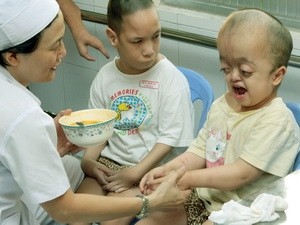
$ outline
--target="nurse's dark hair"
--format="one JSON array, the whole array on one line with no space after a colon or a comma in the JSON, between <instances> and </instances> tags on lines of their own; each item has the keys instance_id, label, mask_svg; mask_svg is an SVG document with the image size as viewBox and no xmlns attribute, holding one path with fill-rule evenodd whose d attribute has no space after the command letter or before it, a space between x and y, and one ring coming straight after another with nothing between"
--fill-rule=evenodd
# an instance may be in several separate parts
<instances>
[{"instance_id":1,"label":"nurse's dark hair","mask_svg":"<svg viewBox=\"0 0 300 225\"><path fill-rule=\"evenodd\" d=\"M24 54L28 54L34 52L38 46L43 32L46 28L50 27L53 21L57 18L58 18L58 15L56 15L56 17L40 32L28 40L18 45L5 49L0 51L0 65L4 67L9 66L9 65L4 58L2 53L11 52L11 53Z\"/></svg>"},{"instance_id":2,"label":"nurse's dark hair","mask_svg":"<svg viewBox=\"0 0 300 225\"><path fill-rule=\"evenodd\" d=\"M123 17L134 13L140 10L142 10L150 8L154 6L154 4L152 0L111 0L108 2L107 13L107 17L108 27L115 31L119 35L122 29Z\"/></svg>"},{"instance_id":3,"label":"nurse's dark hair","mask_svg":"<svg viewBox=\"0 0 300 225\"><path fill-rule=\"evenodd\" d=\"M220 33L233 29L240 27L244 27L245 25L249 25L253 27L253 29L260 27L265 31L264 36L266 45L266 49L269 57L270 62L273 64L274 70L282 66L288 67L289 61L293 47L293 42L292 37L289 31L282 23L282 22L272 15L259 9L242 9L234 12L226 19L225 26L221 27ZM261 37L262 33L256 35L260 35Z\"/></svg>"}]
</instances>

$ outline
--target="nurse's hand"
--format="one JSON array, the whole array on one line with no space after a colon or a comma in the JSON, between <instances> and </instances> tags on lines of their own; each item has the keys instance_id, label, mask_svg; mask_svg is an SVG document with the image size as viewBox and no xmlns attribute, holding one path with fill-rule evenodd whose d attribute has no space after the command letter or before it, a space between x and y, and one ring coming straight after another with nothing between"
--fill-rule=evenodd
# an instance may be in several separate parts
<instances>
[{"instance_id":1,"label":"nurse's hand","mask_svg":"<svg viewBox=\"0 0 300 225\"><path fill-rule=\"evenodd\" d=\"M57 149L59 153L60 156L62 157L67 154L74 154L84 149L81 147L79 147L69 142L66 137L63 131L61 126L58 121L60 117L70 114L73 111L70 109L66 109L68 110L64 110L59 113L58 114L54 119L55 124L57 133L58 140L57 145Z\"/></svg>"},{"instance_id":2,"label":"nurse's hand","mask_svg":"<svg viewBox=\"0 0 300 225\"><path fill-rule=\"evenodd\" d=\"M152 205L152 210L155 209L155 211L166 211L175 210L179 208L177 207L183 207L187 197L191 194L191 190L181 190L177 187L177 183L184 174L186 170L185 167L181 167L180 169L171 171L165 178L163 182L158 186L154 192L147 196L149 200L150 204L150 207L151 207ZM150 209L150 213L151 212L151 208Z\"/></svg>"}]
</instances>

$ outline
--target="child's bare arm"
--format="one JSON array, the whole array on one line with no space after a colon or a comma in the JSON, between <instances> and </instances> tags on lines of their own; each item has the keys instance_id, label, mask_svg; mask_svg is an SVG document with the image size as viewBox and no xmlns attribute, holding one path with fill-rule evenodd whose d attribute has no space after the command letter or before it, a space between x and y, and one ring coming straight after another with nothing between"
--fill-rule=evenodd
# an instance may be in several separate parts
<instances>
[{"instance_id":1,"label":"child's bare arm","mask_svg":"<svg viewBox=\"0 0 300 225\"><path fill-rule=\"evenodd\" d=\"M179 186L183 189L193 188L198 187L205 187L217 189L222 190L233 190L243 186L257 179L262 175L263 171L248 163L242 159L238 159L237 161L231 164L203 169L187 171L184 176L179 182Z\"/></svg>"},{"instance_id":2,"label":"child's bare arm","mask_svg":"<svg viewBox=\"0 0 300 225\"><path fill-rule=\"evenodd\" d=\"M146 193L148 194L152 192L156 187L157 185L161 183L170 172L178 169L184 167L187 171L205 168L205 159L193 153L189 152L184 152L172 160L161 166L153 169L144 176L141 181L139 186L142 193ZM181 187L185 189L189 189L189 187L185 188L185 187Z\"/></svg>"},{"instance_id":3,"label":"child's bare arm","mask_svg":"<svg viewBox=\"0 0 300 225\"><path fill-rule=\"evenodd\" d=\"M149 171L153 168L157 166L167 155L172 149L173 147L170 146L165 144L160 143L156 143L153 148L149 153L141 162L136 165L136 168L139 172L140 170L138 180L139 180Z\"/></svg>"},{"instance_id":4,"label":"child's bare arm","mask_svg":"<svg viewBox=\"0 0 300 225\"><path fill-rule=\"evenodd\" d=\"M81 166L83 170L88 176L96 178L101 184L105 184L108 182L104 181L103 174L104 172L105 174L111 171L105 166L101 164L97 161L100 155L102 150L104 149L107 144L107 142L104 143L104 144L87 148L85 151L83 158L81 162Z\"/></svg>"},{"instance_id":5,"label":"child's bare arm","mask_svg":"<svg viewBox=\"0 0 300 225\"><path fill-rule=\"evenodd\" d=\"M126 190L133 186L134 184L138 183L141 179L149 170L153 168L171 151L172 147L161 143L157 143L154 147L144 159L134 167L128 168L118 171L111 171L108 176L107 181L110 183L103 187L110 191L117 192L121 192Z\"/></svg>"}]
</instances>

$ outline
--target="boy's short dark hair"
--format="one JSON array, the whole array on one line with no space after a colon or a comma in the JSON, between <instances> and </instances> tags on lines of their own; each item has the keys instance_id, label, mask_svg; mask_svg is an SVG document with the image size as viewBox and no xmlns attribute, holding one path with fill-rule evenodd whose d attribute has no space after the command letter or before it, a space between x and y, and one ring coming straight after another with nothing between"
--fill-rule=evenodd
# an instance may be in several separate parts
<instances>
[{"instance_id":1,"label":"boy's short dark hair","mask_svg":"<svg viewBox=\"0 0 300 225\"><path fill-rule=\"evenodd\" d=\"M154 4L152 0L110 0L108 4L107 13L107 18L108 26L118 34L120 33L122 29L123 17L131 14L134 13L139 10L147 9L154 6Z\"/></svg>"}]
</instances>

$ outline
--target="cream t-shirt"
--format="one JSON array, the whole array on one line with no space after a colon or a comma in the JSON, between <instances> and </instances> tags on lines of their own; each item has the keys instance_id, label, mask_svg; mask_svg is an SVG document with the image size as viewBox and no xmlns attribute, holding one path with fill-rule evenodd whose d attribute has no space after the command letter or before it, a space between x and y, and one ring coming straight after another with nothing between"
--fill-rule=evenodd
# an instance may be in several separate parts
<instances>
[{"instance_id":1,"label":"cream t-shirt","mask_svg":"<svg viewBox=\"0 0 300 225\"><path fill-rule=\"evenodd\" d=\"M281 98L276 98L267 106L260 109L241 113L236 113L227 103L224 95L213 103L206 123L196 139L187 151L192 152L206 159L206 167L211 167L220 166L232 163L240 158L265 172L260 179L250 184L232 191L221 191L210 188L197 188L198 195L205 201L206 207L209 211L220 210L223 204L232 199L237 201L269 184L271 182L288 174L292 167L294 160L299 148L299 141L300 137L299 128L294 118L292 113L286 106Z\"/></svg>"}]
</instances>

